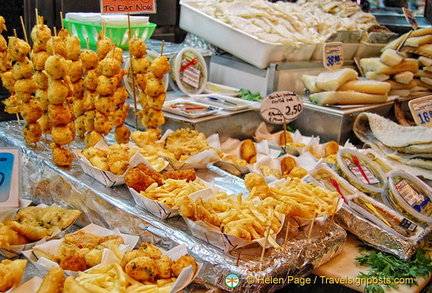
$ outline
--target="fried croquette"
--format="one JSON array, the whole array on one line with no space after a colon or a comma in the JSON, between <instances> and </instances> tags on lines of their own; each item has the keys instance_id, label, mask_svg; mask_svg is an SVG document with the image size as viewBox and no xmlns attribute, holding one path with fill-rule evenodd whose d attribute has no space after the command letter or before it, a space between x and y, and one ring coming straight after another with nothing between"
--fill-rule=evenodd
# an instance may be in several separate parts
<instances>
[{"instance_id":1,"label":"fried croquette","mask_svg":"<svg viewBox=\"0 0 432 293\"><path fill-rule=\"evenodd\" d=\"M189 266L192 266L193 272L196 273L198 268L198 265L193 257L187 254L183 256L174 261L172 265L172 272L175 277L178 277L183 269Z\"/></svg>"},{"instance_id":2,"label":"fried croquette","mask_svg":"<svg viewBox=\"0 0 432 293\"><path fill-rule=\"evenodd\" d=\"M141 256L131 260L129 263L127 263L124 269L127 274L131 277L137 281L144 283L145 282L154 282L158 270L157 265L155 260L147 256Z\"/></svg>"},{"instance_id":3,"label":"fried croquette","mask_svg":"<svg viewBox=\"0 0 432 293\"><path fill-rule=\"evenodd\" d=\"M50 145L52 149L52 154L53 160L56 165L63 166L70 166L72 163L74 157L72 153L67 149L62 147L61 145L57 145L56 143L51 143Z\"/></svg>"},{"instance_id":4,"label":"fried croquette","mask_svg":"<svg viewBox=\"0 0 432 293\"><path fill-rule=\"evenodd\" d=\"M142 172L151 177L156 181L158 185L162 185L163 183L163 178L161 174L157 171L151 167L150 167L144 163L141 163L137 165L136 168L140 169Z\"/></svg>"},{"instance_id":5,"label":"fried croquette","mask_svg":"<svg viewBox=\"0 0 432 293\"><path fill-rule=\"evenodd\" d=\"M138 250L139 250L145 254L147 256L151 258L156 259L160 258L162 255L162 253L160 249L151 243L149 242L142 242L140 246Z\"/></svg>"},{"instance_id":6,"label":"fried croquette","mask_svg":"<svg viewBox=\"0 0 432 293\"><path fill-rule=\"evenodd\" d=\"M139 193L140 192L145 190L151 185L156 182L152 177L146 174L141 170L138 168L132 168L132 169L128 171L125 175L124 179L127 186L133 189Z\"/></svg>"}]
</instances>

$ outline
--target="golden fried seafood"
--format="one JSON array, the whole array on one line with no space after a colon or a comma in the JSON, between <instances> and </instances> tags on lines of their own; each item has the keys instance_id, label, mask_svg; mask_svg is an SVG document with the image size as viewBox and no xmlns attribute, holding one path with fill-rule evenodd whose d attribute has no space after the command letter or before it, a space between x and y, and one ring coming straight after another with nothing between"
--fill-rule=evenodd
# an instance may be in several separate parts
<instances>
[{"instance_id":1,"label":"golden fried seafood","mask_svg":"<svg viewBox=\"0 0 432 293\"><path fill-rule=\"evenodd\" d=\"M146 75L146 73L142 73L144 74L136 74L132 75L134 76L135 85L140 89L145 89L146 87L147 80ZM140 93L142 92L141 90Z\"/></svg>"},{"instance_id":2,"label":"golden fried seafood","mask_svg":"<svg viewBox=\"0 0 432 293\"><path fill-rule=\"evenodd\" d=\"M165 117L162 110L152 109L154 108L149 108L146 115L141 121L144 122L143 125L149 128L157 128L157 127L162 125L165 124Z\"/></svg>"},{"instance_id":3,"label":"golden fried seafood","mask_svg":"<svg viewBox=\"0 0 432 293\"><path fill-rule=\"evenodd\" d=\"M125 86L119 86L114 93L113 98L115 106L116 105L120 105L125 103L127 98L128 98L128 94L127 89Z\"/></svg>"},{"instance_id":4,"label":"golden fried seafood","mask_svg":"<svg viewBox=\"0 0 432 293\"><path fill-rule=\"evenodd\" d=\"M281 168L282 176L288 176L292 169L297 166L296 160L293 157L287 156L280 160L280 164Z\"/></svg>"},{"instance_id":5,"label":"golden fried seafood","mask_svg":"<svg viewBox=\"0 0 432 293\"><path fill-rule=\"evenodd\" d=\"M164 92L160 94L151 98L148 102L149 107L150 107L157 110L161 110L166 99L166 92Z\"/></svg>"},{"instance_id":6,"label":"golden fried seafood","mask_svg":"<svg viewBox=\"0 0 432 293\"><path fill-rule=\"evenodd\" d=\"M98 39L96 42L96 48L97 46L96 52L99 60L103 60L112 49L115 45L110 39L103 36L99 33Z\"/></svg>"},{"instance_id":7,"label":"golden fried seafood","mask_svg":"<svg viewBox=\"0 0 432 293\"><path fill-rule=\"evenodd\" d=\"M108 135L110 132L112 128L112 125L110 119L105 115L97 111L95 111L94 128L95 131L99 133L104 135Z\"/></svg>"},{"instance_id":8,"label":"golden fried seafood","mask_svg":"<svg viewBox=\"0 0 432 293\"><path fill-rule=\"evenodd\" d=\"M195 260L194 258L187 254L183 256L174 261L172 265L172 271L174 276L177 277L178 277L183 269L189 266L192 266L193 272L196 273L198 269L198 265Z\"/></svg>"},{"instance_id":9,"label":"golden fried seafood","mask_svg":"<svg viewBox=\"0 0 432 293\"><path fill-rule=\"evenodd\" d=\"M85 139L84 139L86 147L88 147L96 145L100 140L104 140L103 136L99 133L93 130L94 131L90 131L85 135Z\"/></svg>"},{"instance_id":10,"label":"golden fried seafood","mask_svg":"<svg viewBox=\"0 0 432 293\"><path fill-rule=\"evenodd\" d=\"M44 113L38 120L38 122L42 130L42 133L47 134L51 134L52 124L50 121L48 114L49 113Z\"/></svg>"},{"instance_id":11,"label":"golden fried seafood","mask_svg":"<svg viewBox=\"0 0 432 293\"><path fill-rule=\"evenodd\" d=\"M161 255L161 257L156 260L157 270L156 280L157 279L165 279L170 278L172 274L172 270L173 262L171 258L165 255Z\"/></svg>"},{"instance_id":12,"label":"golden fried seafood","mask_svg":"<svg viewBox=\"0 0 432 293\"><path fill-rule=\"evenodd\" d=\"M146 58L133 58L133 56L130 60L131 71L135 74L143 74L147 72L150 66L151 62Z\"/></svg>"},{"instance_id":13,"label":"golden fried seafood","mask_svg":"<svg viewBox=\"0 0 432 293\"><path fill-rule=\"evenodd\" d=\"M63 57L64 58L68 57L67 56L67 54L66 45L64 39L59 36L52 36L47 42L46 47L46 51L51 55L58 55Z\"/></svg>"},{"instance_id":14,"label":"golden fried seafood","mask_svg":"<svg viewBox=\"0 0 432 293\"><path fill-rule=\"evenodd\" d=\"M20 101L16 95L11 95L6 99L1 102L5 105L4 111L7 113L12 114L16 114L20 112L22 102Z\"/></svg>"},{"instance_id":15,"label":"golden fried seafood","mask_svg":"<svg viewBox=\"0 0 432 293\"><path fill-rule=\"evenodd\" d=\"M85 118L85 122L84 120L86 131L93 131L94 129L94 120L96 115L96 111L95 110L92 110L88 111L84 114Z\"/></svg>"},{"instance_id":16,"label":"golden fried seafood","mask_svg":"<svg viewBox=\"0 0 432 293\"><path fill-rule=\"evenodd\" d=\"M108 162L106 157L100 157L96 156L89 159L90 164L97 168L104 171L109 171L110 167L109 168Z\"/></svg>"},{"instance_id":17,"label":"golden fried seafood","mask_svg":"<svg viewBox=\"0 0 432 293\"><path fill-rule=\"evenodd\" d=\"M22 79L31 78L34 72L34 68L33 63L29 58L25 57L22 61L15 62L12 68L12 72L14 79L19 80L17 79Z\"/></svg>"},{"instance_id":18,"label":"golden fried seafood","mask_svg":"<svg viewBox=\"0 0 432 293\"><path fill-rule=\"evenodd\" d=\"M105 58L99 62L100 69L102 74L108 77L112 77L120 73L122 69L121 68L121 63L117 62L119 61L115 59L110 57L107 57Z\"/></svg>"},{"instance_id":19,"label":"golden fried seafood","mask_svg":"<svg viewBox=\"0 0 432 293\"><path fill-rule=\"evenodd\" d=\"M155 77L160 79L166 74L170 72L170 64L168 58L165 56L161 55L157 57L151 62L151 65L149 69L154 75Z\"/></svg>"},{"instance_id":20,"label":"golden fried seafood","mask_svg":"<svg viewBox=\"0 0 432 293\"><path fill-rule=\"evenodd\" d=\"M124 124L129 113L129 105L127 104L123 104L118 108L114 110L111 117L112 125L115 127L119 127L123 125Z\"/></svg>"},{"instance_id":21,"label":"golden fried seafood","mask_svg":"<svg viewBox=\"0 0 432 293\"><path fill-rule=\"evenodd\" d=\"M7 31L6 22L3 16L0 16L0 33L4 32L2 31Z\"/></svg>"},{"instance_id":22,"label":"golden fried seafood","mask_svg":"<svg viewBox=\"0 0 432 293\"><path fill-rule=\"evenodd\" d=\"M111 96L105 96L97 95L94 101L95 109L101 113L107 116L111 116L114 111L115 111L114 102Z\"/></svg>"},{"instance_id":23,"label":"golden fried seafood","mask_svg":"<svg viewBox=\"0 0 432 293\"><path fill-rule=\"evenodd\" d=\"M84 77L84 84L85 88L91 91L95 91L97 89L98 83L98 75L96 69L90 69L92 70L88 70Z\"/></svg>"},{"instance_id":24,"label":"golden fried seafood","mask_svg":"<svg viewBox=\"0 0 432 293\"><path fill-rule=\"evenodd\" d=\"M121 266L124 270L124 268L126 265L128 263L133 259L137 257L144 256L146 256L145 253L137 249L133 249L125 252L120 263Z\"/></svg>"},{"instance_id":25,"label":"golden fried seafood","mask_svg":"<svg viewBox=\"0 0 432 293\"><path fill-rule=\"evenodd\" d=\"M31 242L40 240L45 237L49 235L47 229L41 226L34 223L29 223L25 221L17 222L19 221L7 221L6 224L11 227L10 228L14 230L19 234L24 235L27 240Z\"/></svg>"},{"instance_id":26,"label":"golden fried seafood","mask_svg":"<svg viewBox=\"0 0 432 293\"><path fill-rule=\"evenodd\" d=\"M94 146L88 147L82 150L81 153L83 156L89 160L92 157L96 156L103 157L107 157L107 152L108 151L97 148L96 148Z\"/></svg>"},{"instance_id":27,"label":"golden fried seafood","mask_svg":"<svg viewBox=\"0 0 432 293\"><path fill-rule=\"evenodd\" d=\"M20 285L27 263L27 260L23 259L19 259L11 260L5 259L0 262L0 291L5 292L12 288L17 287Z\"/></svg>"},{"instance_id":28,"label":"golden fried seafood","mask_svg":"<svg viewBox=\"0 0 432 293\"><path fill-rule=\"evenodd\" d=\"M116 59L121 65L123 62L123 50L120 48L116 46L110 52L109 51L107 55L108 57Z\"/></svg>"},{"instance_id":29,"label":"golden fried seafood","mask_svg":"<svg viewBox=\"0 0 432 293\"><path fill-rule=\"evenodd\" d=\"M68 74L72 83L74 83L81 79L84 72L83 71L82 62L81 60L77 60L75 61L69 62L68 70Z\"/></svg>"},{"instance_id":30,"label":"golden fried seafood","mask_svg":"<svg viewBox=\"0 0 432 293\"><path fill-rule=\"evenodd\" d=\"M67 63L64 57L57 55L50 55L47 59L45 63L45 70L49 77L53 79L62 79L66 76L68 71L67 64Z\"/></svg>"},{"instance_id":31,"label":"golden fried seafood","mask_svg":"<svg viewBox=\"0 0 432 293\"><path fill-rule=\"evenodd\" d=\"M60 267L64 269L64 270L79 271L84 271L88 269L87 265L84 258L86 254L71 254L61 258L59 263Z\"/></svg>"},{"instance_id":32,"label":"golden fried seafood","mask_svg":"<svg viewBox=\"0 0 432 293\"><path fill-rule=\"evenodd\" d=\"M82 230L73 233L69 233L65 235L64 240L65 242L70 244L74 244L77 246L79 246L91 249L95 248L96 246L100 244L101 236L96 235L91 233L88 233Z\"/></svg>"},{"instance_id":33,"label":"golden fried seafood","mask_svg":"<svg viewBox=\"0 0 432 293\"><path fill-rule=\"evenodd\" d=\"M42 129L38 122L31 122L27 123L26 123L23 128L23 132L24 140L28 143L36 143L41 140L40 139L42 134Z\"/></svg>"},{"instance_id":34,"label":"golden fried seafood","mask_svg":"<svg viewBox=\"0 0 432 293\"><path fill-rule=\"evenodd\" d=\"M44 89L44 90L48 88L48 77L45 72L41 71L37 71L33 74L32 79L36 84L39 90L40 89Z\"/></svg>"},{"instance_id":35,"label":"golden fried seafood","mask_svg":"<svg viewBox=\"0 0 432 293\"><path fill-rule=\"evenodd\" d=\"M293 142L293 139L291 133L288 131L285 130L280 133L279 140L278 142L280 146L286 146L288 144Z\"/></svg>"},{"instance_id":36,"label":"golden fried seafood","mask_svg":"<svg viewBox=\"0 0 432 293\"><path fill-rule=\"evenodd\" d=\"M85 116L83 115L76 117L74 121L76 126L76 133L77 133L79 137L84 138L86 132L85 125Z\"/></svg>"},{"instance_id":37,"label":"golden fried seafood","mask_svg":"<svg viewBox=\"0 0 432 293\"><path fill-rule=\"evenodd\" d=\"M47 92L47 96L50 103L55 104L61 104L65 102L66 102L68 95L69 97L70 90L69 86L66 84L64 80L58 79L50 79L49 82Z\"/></svg>"},{"instance_id":38,"label":"golden fried seafood","mask_svg":"<svg viewBox=\"0 0 432 293\"><path fill-rule=\"evenodd\" d=\"M8 44L7 55L8 53L8 58L13 61L23 61L29 54L31 50L31 48L29 44L25 41L16 37L9 37Z\"/></svg>"},{"instance_id":39,"label":"golden fried seafood","mask_svg":"<svg viewBox=\"0 0 432 293\"><path fill-rule=\"evenodd\" d=\"M39 101L38 100L33 98L34 99L29 99L31 100L26 103L22 103L20 113L24 120L28 122L35 122L43 115L44 111Z\"/></svg>"},{"instance_id":40,"label":"golden fried seafood","mask_svg":"<svg viewBox=\"0 0 432 293\"><path fill-rule=\"evenodd\" d=\"M34 68L34 70L39 71L41 71L45 69L45 63L49 56L48 52L44 51L34 52L33 50L30 55L30 58L33 64Z\"/></svg>"},{"instance_id":41,"label":"golden fried seafood","mask_svg":"<svg viewBox=\"0 0 432 293\"><path fill-rule=\"evenodd\" d=\"M163 79L158 78L152 73L147 73L145 74L146 82L145 93L150 96L153 97L153 96L157 96L162 93L165 92L165 86L162 80Z\"/></svg>"},{"instance_id":42,"label":"golden fried seafood","mask_svg":"<svg viewBox=\"0 0 432 293\"><path fill-rule=\"evenodd\" d=\"M195 169L191 168L190 169L186 169L178 170L168 171L162 174L162 177L164 180L168 179L181 180L186 180L186 182L193 181L196 179L196 174Z\"/></svg>"},{"instance_id":43,"label":"golden fried seafood","mask_svg":"<svg viewBox=\"0 0 432 293\"><path fill-rule=\"evenodd\" d=\"M307 170L299 166L296 166L290 171L289 176L291 177L302 178L308 174Z\"/></svg>"},{"instance_id":44,"label":"golden fried seafood","mask_svg":"<svg viewBox=\"0 0 432 293\"><path fill-rule=\"evenodd\" d=\"M161 174L159 172L145 164L146 163L140 163L134 168L136 168L140 169L143 173L151 177L155 180L158 185L162 185L163 183L163 178Z\"/></svg>"},{"instance_id":45,"label":"golden fried seafood","mask_svg":"<svg viewBox=\"0 0 432 293\"><path fill-rule=\"evenodd\" d=\"M17 79L14 85L14 92L25 102L29 100L24 99L22 98L32 94L37 90L37 86L35 82L34 82L32 78L27 78L23 79Z\"/></svg>"},{"instance_id":46,"label":"golden fried seafood","mask_svg":"<svg viewBox=\"0 0 432 293\"><path fill-rule=\"evenodd\" d=\"M263 199L267 197L270 189L264 177L256 173L249 172L251 173L246 174L244 180L245 186L250 192L257 196L261 199Z\"/></svg>"},{"instance_id":47,"label":"golden fried seafood","mask_svg":"<svg viewBox=\"0 0 432 293\"><path fill-rule=\"evenodd\" d=\"M75 61L79 60L81 51L80 39L77 36L73 35L69 35L65 38L66 58L69 60Z\"/></svg>"},{"instance_id":48,"label":"golden fried seafood","mask_svg":"<svg viewBox=\"0 0 432 293\"><path fill-rule=\"evenodd\" d=\"M182 128L175 131L167 136L165 143L165 149L169 152L174 154L174 158L178 160L183 160L189 157L211 148L208 144L207 139L203 133L193 129L186 128Z\"/></svg>"},{"instance_id":49,"label":"golden fried seafood","mask_svg":"<svg viewBox=\"0 0 432 293\"><path fill-rule=\"evenodd\" d=\"M133 189L138 192L145 190L148 187L154 183L156 183L155 179L148 175L138 168L132 168L132 169L128 171L125 175L124 179L127 186Z\"/></svg>"},{"instance_id":50,"label":"golden fried seafood","mask_svg":"<svg viewBox=\"0 0 432 293\"><path fill-rule=\"evenodd\" d=\"M7 52L7 45L8 47L6 39L3 37L4 36L0 34L0 52Z\"/></svg>"},{"instance_id":51,"label":"golden fried seafood","mask_svg":"<svg viewBox=\"0 0 432 293\"><path fill-rule=\"evenodd\" d=\"M114 137L116 142L120 144L124 144L129 142L131 132L129 128L127 126L123 125L119 126L117 126L114 131Z\"/></svg>"},{"instance_id":52,"label":"golden fried seafood","mask_svg":"<svg viewBox=\"0 0 432 293\"><path fill-rule=\"evenodd\" d=\"M83 99L85 91L84 82L84 81L82 78L72 84L73 91L72 98L73 99Z\"/></svg>"},{"instance_id":53,"label":"golden fried seafood","mask_svg":"<svg viewBox=\"0 0 432 293\"><path fill-rule=\"evenodd\" d=\"M147 48L143 39L135 37L131 37L133 38L130 38L128 43L128 47L130 54L130 55L135 57L140 58L147 54Z\"/></svg>"},{"instance_id":54,"label":"golden fried seafood","mask_svg":"<svg viewBox=\"0 0 432 293\"><path fill-rule=\"evenodd\" d=\"M73 116L76 117L82 116L86 111L86 110L84 107L84 100L82 99L74 99L72 103Z\"/></svg>"},{"instance_id":55,"label":"golden fried seafood","mask_svg":"<svg viewBox=\"0 0 432 293\"><path fill-rule=\"evenodd\" d=\"M15 93L14 86L16 80L13 76L12 71L8 71L1 73L1 78L2 86L12 93Z\"/></svg>"},{"instance_id":56,"label":"golden fried seafood","mask_svg":"<svg viewBox=\"0 0 432 293\"><path fill-rule=\"evenodd\" d=\"M155 260L149 257L145 256L141 256L133 259L128 263L126 265L124 269L126 273L131 277L137 281L144 283L145 282L154 282L155 278L157 274L157 266Z\"/></svg>"},{"instance_id":57,"label":"golden fried seafood","mask_svg":"<svg viewBox=\"0 0 432 293\"><path fill-rule=\"evenodd\" d=\"M70 143L74 140L75 134L68 126L53 126L52 128L51 135L52 141L59 145L66 145Z\"/></svg>"},{"instance_id":58,"label":"golden fried seafood","mask_svg":"<svg viewBox=\"0 0 432 293\"><path fill-rule=\"evenodd\" d=\"M5 72L9 71L12 67L12 62L8 59L7 52L8 51L0 51L0 72Z\"/></svg>"},{"instance_id":59,"label":"golden fried seafood","mask_svg":"<svg viewBox=\"0 0 432 293\"><path fill-rule=\"evenodd\" d=\"M109 77L103 75L99 75L97 81L97 86L96 90L101 96L113 95L120 83L120 81L118 77L117 76Z\"/></svg>"},{"instance_id":60,"label":"golden fried seafood","mask_svg":"<svg viewBox=\"0 0 432 293\"><path fill-rule=\"evenodd\" d=\"M55 164L61 166L70 166L72 163L74 157L70 150L67 149L55 143L51 143L50 145L52 149L52 157Z\"/></svg>"},{"instance_id":61,"label":"golden fried seafood","mask_svg":"<svg viewBox=\"0 0 432 293\"><path fill-rule=\"evenodd\" d=\"M129 161L123 160L121 161L116 161L111 164L109 164L109 171L117 175L123 175L126 171L129 166Z\"/></svg>"},{"instance_id":62,"label":"golden fried seafood","mask_svg":"<svg viewBox=\"0 0 432 293\"><path fill-rule=\"evenodd\" d=\"M35 98L38 99L41 104L41 105L45 112L46 111L48 110L48 107L50 103L48 99L48 97L47 90L39 89L37 89L35 93Z\"/></svg>"},{"instance_id":63,"label":"golden fried seafood","mask_svg":"<svg viewBox=\"0 0 432 293\"><path fill-rule=\"evenodd\" d=\"M0 223L0 248L2 248L9 249L11 245L16 245L21 244L26 242L21 240L20 239L20 235L8 225L3 224L5 223ZM24 240L26 240L25 237Z\"/></svg>"},{"instance_id":64,"label":"golden fried seafood","mask_svg":"<svg viewBox=\"0 0 432 293\"><path fill-rule=\"evenodd\" d=\"M51 30L47 25L43 24L43 18L39 16L38 17L37 22L39 23L34 26L33 27L30 36L32 40L33 44L33 51L35 52L46 51L46 44L51 38Z\"/></svg>"},{"instance_id":65,"label":"golden fried seafood","mask_svg":"<svg viewBox=\"0 0 432 293\"><path fill-rule=\"evenodd\" d=\"M63 103L61 104L50 104L48 107L48 112L49 118L53 126L58 126L65 125L71 122L73 118L73 116L70 107L67 103Z\"/></svg>"},{"instance_id":66,"label":"golden fried seafood","mask_svg":"<svg viewBox=\"0 0 432 293\"><path fill-rule=\"evenodd\" d=\"M255 145L252 139L246 139L241 143L240 152L240 157L246 161L250 164L252 164L256 158L257 153Z\"/></svg>"},{"instance_id":67,"label":"golden fried seafood","mask_svg":"<svg viewBox=\"0 0 432 293\"><path fill-rule=\"evenodd\" d=\"M95 69L97 66L99 61L98 58L97 54L95 51L88 49L82 49L80 53L80 59L82 62L84 68L86 72L87 71L91 69Z\"/></svg>"},{"instance_id":68,"label":"golden fried seafood","mask_svg":"<svg viewBox=\"0 0 432 293\"><path fill-rule=\"evenodd\" d=\"M339 144L335 141L329 141L329 142L325 144L324 151L325 152L324 155L326 157L337 154L339 150Z\"/></svg>"},{"instance_id":69,"label":"golden fried seafood","mask_svg":"<svg viewBox=\"0 0 432 293\"><path fill-rule=\"evenodd\" d=\"M95 105L94 104L96 97L98 94L97 92L93 92L88 90L86 91L84 91L84 95L83 100L84 103L83 106L85 110L86 111L90 111L95 109Z\"/></svg>"},{"instance_id":70,"label":"golden fried seafood","mask_svg":"<svg viewBox=\"0 0 432 293\"><path fill-rule=\"evenodd\" d=\"M39 288L36 292L37 293L61 293L63 292L63 288L66 277L64 271L61 267L53 266L48 270L48 271L46 275L43 277L42 282Z\"/></svg>"}]
</instances>

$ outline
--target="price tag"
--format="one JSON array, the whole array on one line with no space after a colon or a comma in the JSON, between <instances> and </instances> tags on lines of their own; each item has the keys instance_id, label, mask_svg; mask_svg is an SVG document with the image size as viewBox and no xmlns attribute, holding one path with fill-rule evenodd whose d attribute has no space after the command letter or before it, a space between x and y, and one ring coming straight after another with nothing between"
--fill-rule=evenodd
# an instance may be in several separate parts
<instances>
[{"instance_id":1,"label":"price tag","mask_svg":"<svg viewBox=\"0 0 432 293\"><path fill-rule=\"evenodd\" d=\"M154 0L101 0L100 5L101 3L101 14L110 14L114 13L125 14L150 13L156 13L156 6Z\"/></svg>"},{"instance_id":2,"label":"price tag","mask_svg":"<svg viewBox=\"0 0 432 293\"><path fill-rule=\"evenodd\" d=\"M290 122L296 119L301 113L303 109L303 102L301 98L293 92L289 91L281 91L270 94L261 102L260 113L263 119L270 123L275 124L285 124Z\"/></svg>"},{"instance_id":3,"label":"price tag","mask_svg":"<svg viewBox=\"0 0 432 293\"><path fill-rule=\"evenodd\" d=\"M0 148L0 207L19 207L19 157L20 153L19 149L14 149Z\"/></svg>"},{"instance_id":4,"label":"price tag","mask_svg":"<svg viewBox=\"0 0 432 293\"><path fill-rule=\"evenodd\" d=\"M406 19L409 25L415 30L419 29L418 28L418 24L414 14L412 11L404 7L402 9Z\"/></svg>"},{"instance_id":5,"label":"price tag","mask_svg":"<svg viewBox=\"0 0 432 293\"><path fill-rule=\"evenodd\" d=\"M408 105L415 123L422 126L432 127L432 96L424 96L426 97L422 97L414 99L409 101Z\"/></svg>"},{"instance_id":6,"label":"price tag","mask_svg":"<svg viewBox=\"0 0 432 293\"><path fill-rule=\"evenodd\" d=\"M343 56L343 47L341 42L333 42L331 43L326 43L324 44L323 55L324 53L323 59L324 63L323 64L325 68L332 70L342 67L344 59Z\"/></svg>"}]
</instances>

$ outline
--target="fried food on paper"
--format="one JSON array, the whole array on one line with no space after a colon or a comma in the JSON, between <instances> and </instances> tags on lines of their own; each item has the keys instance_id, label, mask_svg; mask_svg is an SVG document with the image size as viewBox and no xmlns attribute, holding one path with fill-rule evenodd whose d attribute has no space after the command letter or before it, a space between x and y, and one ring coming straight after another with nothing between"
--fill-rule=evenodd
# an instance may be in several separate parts
<instances>
[{"instance_id":1,"label":"fried food on paper","mask_svg":"<svg viewBox=\"0 0 432 293\"><path fill-rule=\"evenodd\" d=\"M252 164L256 162L256 158L257 152L255 145L252 139L245 139L242 143L240 149L240 157L246 161L250 164Z\"/></svg>"},{"instance_id":2,"label":"fried food on paper","mask_svg":"<svg viewBox=\"0 0 432 293\"><path fill-rule=\"evenodd\" d=\"M194 181L196 178L196 173L195 169L191 168L187 169L177 170L172 171L168 171L163 173L162 176L163 179L185 180L187 181L185 182Z\"/></svg>"},{"instance_id":3,"label":"fried food on paper","mask_svg":"<svg viewBox=\"0 0 432 293\"><path fill-rule=\"evenodd\" d=\"M293 139L291 133L289 131L283 130L280 134L279 138L279 142L278 140L280 146L285 146L290 143L293 143Z\"/></svg>"},{"instance_id":4,"label":"fried food on paper","mask_svg":"<svg viewBox=\"0 0 432 293\"><path fill-rule=\"evenodd\" d=\"M296 160L293 157L287 156L280 160L280 164L282 173L282 176L288 176L289 174L295 166L297 166Z\"/></svg>"},{"instance_id":5,"label":"fried food on paper","mask_svg":"<svg viewBox=\"0 0 432 293\"><path fill-rule=\"evenodd\" d=\"M38 293L61 293L63 292L63 288L66 277L64 271L61 267L53 266L48 270L48 272L43 278L41 285L37 291L35 292Z\"/></svg>"},{"instance_id":6,"label":"fried food on paper","mask_svg":"<svg viewBox=\"0 0 432 293\"><path fill-rule=\"evenodd\" d=\"M255 173L250 173L246 174L244 180L245 186L250 192L250 197L258 196L260 199L264 199L268 196L269 188L267 183L262 175Z\"/></svg>"},{"instance_id":7,"label":"fried food on paper","mask_svg":"<svg viewBox=\"0 0 432 293\"><path fill-rule=\"evenodd\" d=\"M8 260L7 259L0 262L0 291L3 292L7 291L12 288L19 286L24 273L25 268L27 264L27 260L24 259Z\"/></svg>"},{"instance_id":8,"label":"fried food on paper","mask_svg":"<svg viewBox=\"0 0 432 293\"><path fill-rule=\"evenodd\" d=\"M176 277L178 277L183 269L189 266L192 266L193 270L196 274L198 267L198 266L195 259L189 255L187 254L179 258L173 262L172 267L173 275Z\"/></svg>"},{"instance_id":9,"label":"fried food on paper","mask_svg":"<svg viewBox=\"0 0 432 293\"><path fill-rule=\"evenodd\" d=\"M63 289L63 293L92 293L92 291L88 290L78 282L75 278L76 277L68 276L65 280Z\"/></svg>"},{"instance_id":10,"label":"fried food on paper","mask_svg":"<svg viewBox=\"0 0 432 293\"><path fill-rule=\"evenodd\" d=\"M128 187L132 188L136 191L139 192L145 190L151 185L156 182L152 177L144 173L141 169L137 168L133 168L127 172L124 177L125 183Z\"/></svg>"}]
</instances>

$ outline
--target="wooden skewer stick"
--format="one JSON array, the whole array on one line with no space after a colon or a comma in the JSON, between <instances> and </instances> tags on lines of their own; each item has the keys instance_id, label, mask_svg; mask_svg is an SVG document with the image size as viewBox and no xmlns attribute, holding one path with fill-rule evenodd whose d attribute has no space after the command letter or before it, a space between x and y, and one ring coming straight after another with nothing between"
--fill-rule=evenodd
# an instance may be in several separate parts
<instances>
[{"instance_id":1,"label":"wooden skewer stick","mask_svg":"<svg viewBox=\"0 0 432 293\"><path fill-rule=\"evenodd\" d=\"M161 48L160 55L162 56L163 55L164 45L164 40L162 40Z\"/></svg>"},{"instance_id":2,"label":"wooden skewer stick","mask_svg":"<svg viewBox=\"0 0 432 293\"><path fill-rule=\"evenodd\" d=\"M314 216L310 225L307 238L307 242L309 243L311 236L313 228L316 218L317 215L315 211Z\"/></svg>"},{"instance_id":3,"label":"wooden skewer stick","mask_svg":"<svg viewBox=\"0 0 432 293\"><path fill-rule=\"evenodd\" d=\"M288 220L287 224L286 231L285 235L284 240L283 250L286 251L287 244L289 233L290 226L290 222Z\"/></svg>"},{"instance_id":4,"label":"wooden skewer stick","mask_svg":"<svg viewBox=\"0 0 432 293\"><path fill-rule=\"evenodd\" d=\"M326 232L327 233L329 232L333 222L335 214L336 214L338 206L339 206L340 201L342 197L339 197L335 206L333 214L331 216L329 223L327 227Z\"/></svg>"},{"instance_id":5,"label":"wooden skewer stick","mask_svg":"<svg viewBox=\"0 0 432 293\"><path fill-rule=\"evenodd\" d=\"M16 113L16 116L18 124L19 125L21 126L21 123L19 113Z\"/></svg>"},{"instance_id":6,"label":"wooden skewer stick","mask_svg":"<svg viewBox=\"0 0 432 293\"><path fill-rule=\"evenodd\" d=\"M14 37L17 38L18 38L16 29L13 29Z\"/></svg>"},{"instance_id":7,"label":"wooden skewer stick","mask_svg":"<svg viewBox=\"0 0 432 293\"><path fill-rule=\"evenodd\" d=\"M268 240L270 233L271 227L271 223L274 215L274 211L272 208L271 212L271 216L270 214L269 220L265 233L264 243L262 247L262 250L260 258L260 266L262 267L264 257Z\"/></svg>"},{"instance_id":8,"label":"wooden skewer stick","mask_svg":"<svg viewBox=\"0 0 432 293\"><path fill-rule=\"evenodd\" d=\"M20 16L20 19L24 35L24 39L28 44L29 42L25 26L24 21L22 16Z\"/></svg>"},{"instance_id":9,"label":"wooden skewer stick","mask_svg":"<svg viewBox=\"0 0 432 293\"><path fill-rule=\"evenodd\" d=\"M59 12L60 16L61 28L64 29L63 15L62 11Z\"/></svg>"},{"instance_id":10,"label":"wooden skewer stick","mask_svg":"<svg viewBox=\"0 0 432 293\"><path fill-rule=\"evenodd\" d=\"M239 249L236 262L236 266L239 266L240 259L241 253L241 249Z\"/></svg>"}]
</instances>

